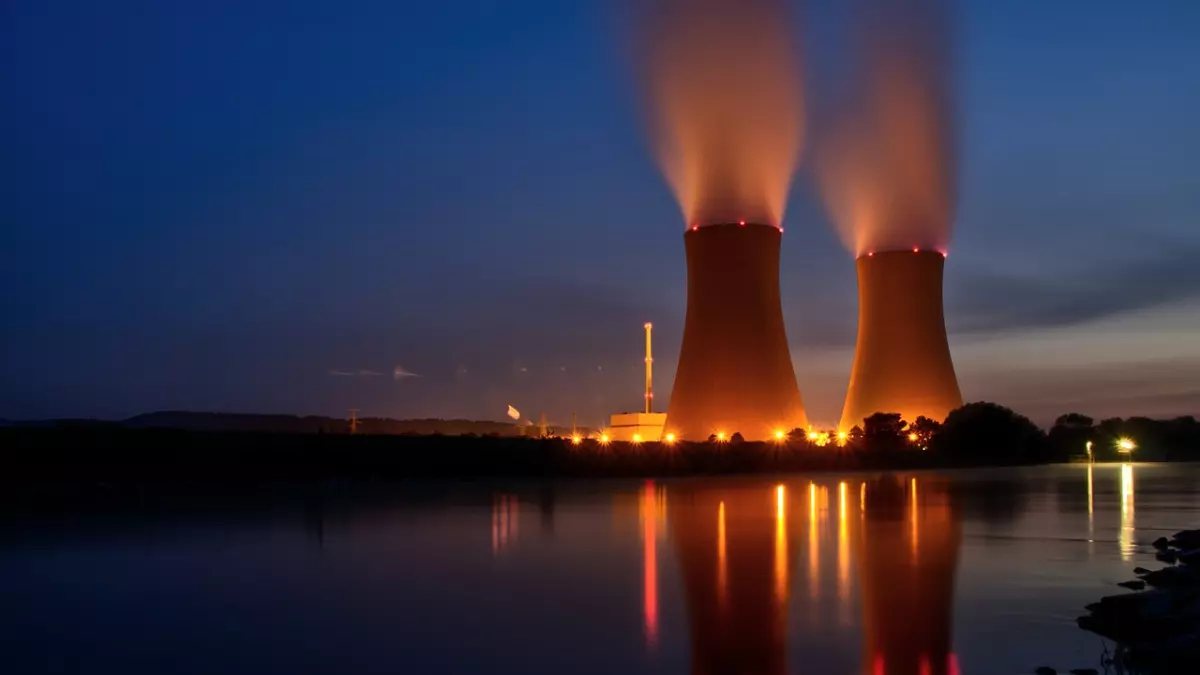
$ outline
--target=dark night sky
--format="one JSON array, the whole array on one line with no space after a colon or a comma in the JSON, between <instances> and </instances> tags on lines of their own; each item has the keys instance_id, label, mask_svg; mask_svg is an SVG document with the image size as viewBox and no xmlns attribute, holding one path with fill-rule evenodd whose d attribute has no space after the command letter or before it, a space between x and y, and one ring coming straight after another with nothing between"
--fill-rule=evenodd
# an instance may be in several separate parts
<instances>
[{"instance_id":1,"label":"dark night sky","mask_svg":"<svg viewBox=\"0 0 1200 675\"><path fill-rule=\"evenodd\" d=\"M159 409L340 414L352 406L369 415L501 418L507 404L561 421L576 409L583 424L640 404L642 322L655 321L660 401L669 390L684 311L683 225L677 207L643 145L631 83L617 50L610 4L596 0L474 0L416 1L214 0L209 2L16 0L0 7L0 252L0 417L123 416ZM1200 4L1190 0L1064 0L1038 3L967 0L960 17L963 188L946 282L951 341L965 398L996 400L1043 421L1069 409L1096 415L1200 413L1200 106ZM785 223L782 281L796 372L814 422L836 422L848 376L856 310L852 256L841 248L802 168ZM822 14L833 0L812 0L806 54L819 74L829 58ZM393 379L397 365L421 377Z\"/></svg>"}]
</instances>

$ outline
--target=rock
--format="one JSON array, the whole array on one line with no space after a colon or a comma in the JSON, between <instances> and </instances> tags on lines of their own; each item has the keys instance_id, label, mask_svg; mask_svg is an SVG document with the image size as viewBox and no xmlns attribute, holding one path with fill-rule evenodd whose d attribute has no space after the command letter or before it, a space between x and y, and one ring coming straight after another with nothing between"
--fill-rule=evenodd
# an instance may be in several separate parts
<instances>
[{"instance_id":1,"label":"rock","mask_svg":"<svg viewBox=\"0 0 1200 675\"><path fill-rule=\"evenodd\" d=\"M1035 675L1057 675L1057 671L1053 668L1045 666L1041 666L1043 667L1038 667L1035 671Z\"/></svg>"},{"instance_id":2,"label":"rock","mask_svg":"<svg viewBox=\"0 0 1200 675\"><path fill-rule=\"evenodd\" d=\"M1155 555L1156 559L1166 563L1173 564L1176 562L1177 556L1174 551L1164 550L1156 553Z\"/></svg>"},{"instance_id":3,"label":"rock","mask_svg":"<svg viewBox=\"0 0 1200 675\"><path fill-rule=\"evenodd\" d=\"M1200 565L1200 550L1193 549L1178 555L1177 560L1184 565L1195 567Z\"/></svg>"},{"instance_id":4,"label":"rock","mask_svg":"<svg viewBox=\"0 0 1200 675\"><path fill-rule=\"evenodd\" d=\"M1164 550L1170 547L1171 543L1172 542L1165 537L1160 537L1152 542L1152 546L1156 549L1160 550Z\"/></svg>"},{"instance_id":5,"label":"rock","mask_svg":"<svg viewBox=\"0 0 1200 675\"><path fill-rule=\"evenodd\" d=\"M1200 584L1200 569L1193 567L1187 567L1173 566L1149 572L1141 576L1142 580L1149 585L1156 588L1173 588L1186 587Z\"/></svg>"},{"instance_id":6,"label":"rock","mask_svg":"<svg viewBox=\"0 0 1200 675\"><path fill-rule=\"evenodd\" d=\"M1171 544L1182 549L1189 549L1200 548L1200 530L1184 530L1176 533L1172 538Z\"/></svg>"},{"instance_id":7,"label":"rock","mask_svg":"<svg viewBox=\"0 0 1200 675\"><path fill-rule=\"evenodd\" d=\"M1145 568L1139 566L1134 568L1134 573L1140 576L1152 573L1152 571Z\"/></svg>"},{"instance_id":8,"label":"rock","mask_svg":"<svg viewBox=\"0 0 1200 675\"><path fill-rule=\"evenodd\" d=\"M1069 671L1070 675L1099 675L1097 670L1093 668L1077 668Z\"/></svg>"},{"instance_id":9,"label":"rock","mask_svg":"<svg viewBox=\"0 0 1200 675\"><path fill-rule=\"evenodd\" d=\"M1132 590L1143 590L1146 586L1146 582L1139 580L1133 580L1129 581L1120 582L1116 585L1123 587L1128 588Z\"/></svg>"}]
</instances>

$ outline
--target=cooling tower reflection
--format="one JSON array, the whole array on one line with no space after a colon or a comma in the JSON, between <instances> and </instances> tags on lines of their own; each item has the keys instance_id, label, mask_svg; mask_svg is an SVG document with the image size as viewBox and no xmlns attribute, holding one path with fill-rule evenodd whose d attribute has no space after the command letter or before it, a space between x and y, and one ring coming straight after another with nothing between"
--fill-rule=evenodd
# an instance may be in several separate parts
<instances>
[{"instance_id":1,"label":"cooling tower reflection","mask_svg":"<svg viewBox=\"0 0 1200 675\"><path fill-rule=\"evenodd\" d=\"M933 478L912 479L906 483L887 477L870 482L866 488L865 509L857 554L861 588L864 641L864 673L875 675L949 675L958 673L957 659L952 651L952 619L955 578L960 540L959 524L949 498L948 485Z\"/></svg>"},{"instance_id":2,"label":"cooling tower reflection","mask_svg":"<svg viewBox=\"0 0 1200 675\"><path fill-rule=\"evenodd\" d=\"M840 481L835 486L801 482L798 492L808 499L789 500L797 491L795 484L690 485L671 487L670 538L680 567L690 630L692 674L786 673L789 600L796 595L791 576L795 547L807 543L808 553L799 559L807 568L807 585L795 601L811 610L813 625L833 623L844 629L853 624L856 599L860 610L864 649L861 669L871 675L948 675L959 672L951 643L954 586L960 539L959 526L946 483L933 478L882 478L867 481ZM836 563L836 575L821 576L821 565ZM860 500L851 499L851 490L859 491ZM836 489L836 504L831 503L831 489ZM837 517L836 532L828 520Z\"/></svg>"},{"instance_id":3,"label":"cooling tower reflection","mask_svg":"<svg viewBox=\"0 0 1200 675\"><path fill-rule=\"evenodd\" d=\"M692 674L715 675L730 673L781 674L786 672L786 628L789 579L788 492L784 486L759 484L751 486L708 487L699 485L673 487L668 515L671 529L670 537L680 566L691 636Z\"/></svg>"}]
</instances>

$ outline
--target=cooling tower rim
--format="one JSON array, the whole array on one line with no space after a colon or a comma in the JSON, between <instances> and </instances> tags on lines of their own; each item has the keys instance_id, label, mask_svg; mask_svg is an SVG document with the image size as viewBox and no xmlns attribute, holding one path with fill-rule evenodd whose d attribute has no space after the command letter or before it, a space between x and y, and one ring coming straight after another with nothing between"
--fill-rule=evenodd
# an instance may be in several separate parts
<instances>
[{"instance_id":1,"label":"cooling tower rim","mask_svg":"<svg viewBox=\"0 0 1200 675\"><path fill-rule=\"evenodd\" d=\"M860 254L856 257L857 261L866 261L877 258L896 258L904 256L936 257L942 259L948 258L948 253L945 249L915 247L911 249L893 249L878 251L871 251Z\"/></svg>"},{"instance_id":2,"label":"cooling tower rim","mask_svg":"<svg viewBox=\"0 0 1200 675\"><path fill-rule=\"evenodd\" d=\"M685 234L690 234L701 230L720 229L751 229L768 228L782 234L784 229L780 226L763 223L744 221L738 221L734 222L694 223L687 227Z\"/></svg>"}]
</instances>

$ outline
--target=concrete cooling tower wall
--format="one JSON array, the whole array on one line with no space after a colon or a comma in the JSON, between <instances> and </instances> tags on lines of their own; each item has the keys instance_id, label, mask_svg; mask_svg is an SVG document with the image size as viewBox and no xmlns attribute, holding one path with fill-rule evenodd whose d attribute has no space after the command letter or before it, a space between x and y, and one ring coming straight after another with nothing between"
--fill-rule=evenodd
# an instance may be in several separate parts
<instances>
[{"instance_id":1,"label":"concrete cooling tower wall","mask_svg":"<svg viewBox=\"0 0 1200 675\"><path fill-rule=\"evenodd\" d=\"M942 422L950 411L963 405L949 349L943 314L942 288L944 257L939 251L911 251L875 252L858 258L859 317L858 334L852 373L840 426L843 431L861 424L864 418L878 412L899 413L911 424L919 415Z\"/></svg>"},{"instance_id":2,"label":"concrete cooling tower wall","mask_svg":"<svg viewBox=\"0 0 1200 675\"><path fill-rule=\"evenodd\" d=\"M693 227L685 233L688 279L688 297L684 335L664 431L682 440L704 441L714 434L740 432L747 441L772 439L776 431L808 426L793 368L782 315L779 282L780 228L765 225L732 223Z\"/></svg>"}]
</instances>

